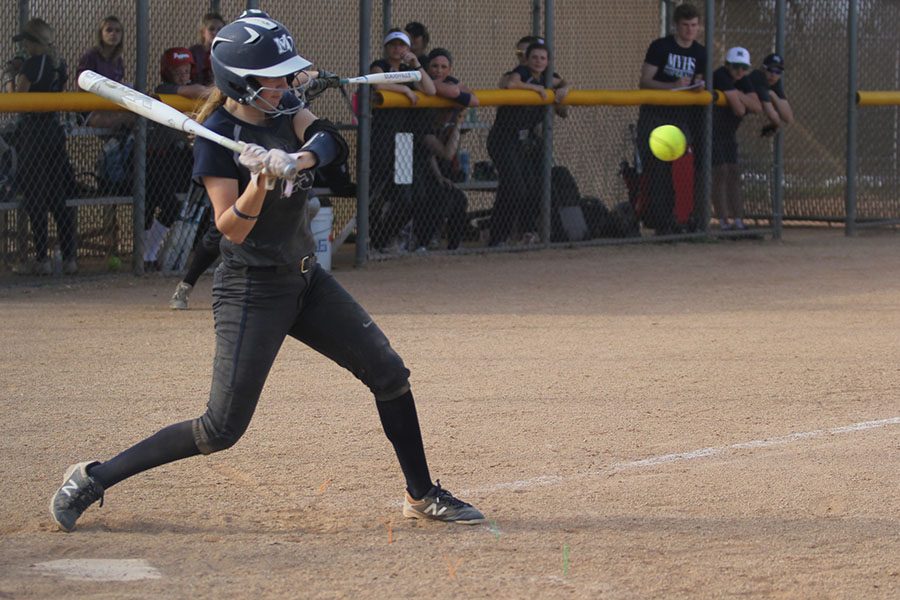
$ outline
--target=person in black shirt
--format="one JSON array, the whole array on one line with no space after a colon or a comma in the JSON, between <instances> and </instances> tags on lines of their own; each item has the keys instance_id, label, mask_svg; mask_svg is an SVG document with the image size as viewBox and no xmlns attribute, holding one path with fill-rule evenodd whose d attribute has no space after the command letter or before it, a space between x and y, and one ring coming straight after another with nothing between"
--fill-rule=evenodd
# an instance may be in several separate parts
<instances>
[{"instance_id":1,"label":"person in black shirt","mask_svg":"<svg viewBox=\"0 0 900 600\"><path fill-rule=\"evenodd\" d=\"M213 291L216 347L211 390L204 415L169 426L105 462L89 461L71 465L50 504L51 519L64 531L73 531L80 515L112 486L143 471L181 459L223 451L237 443L247 429L279 349L288 336L306 344L354 374L373 393L382 426L397 455L407 483L402 512L407 517L468 524L484 522L482 513L431 481L409 381L410 372L371 317L335 279L315 262L315 243L308 217L308 191L313 181L312 170L345 156L348 148L334 126L311 113L302 103L304 88L288 83L309 78L305 71L312 64L296 53L289 30L260 11L256 10L221 29L210 51L217 89L201 110L199 120L214 132L246 143L240 155L200 137L195 142L194 177L204 184L212 202L217 226L222 233L222 262L216 272ZM274 174L290 177L267 190L266 181Z\"/></svg>"},{"instance_id":2,"label":"person in black shirt","mask_svg":"<svg viewBox=\"0 0 900 600\"><path fill-rule=\"evenodd\" d=\"M793 123L794 119L793 111L785 95L783 83L784 61L780 54L768 54L763 61L762 67L750 73L749 79L761 102L764 113L771 123L762 127L761 133L763 137L774 135L780 127Z\"/></svg>"},{"instance_id":3,"label":"person in black shirt","mask_svg":"<svg viewBox=\"0 0 900 600\"><path fill-rule=\"evenodd\" d=\"M420 22L416 21L411 21L404 26L404 30L408 35L410 42L410 50L419 60L420 64L427 66L428 60L428 48L430 41L430 35L426 26Z\"/></svg>"},{"instance_id":4,"label":"person in black shirt","mask_svg":"<svg viewBox=\"0 0 900 600\"><path fill-rule=\"evenodd\" d=\"M62 269L65 274L77 273L76 248L76 225L75 208L65 206L66 198L75 192L74 173L67 154L65 133L56 112L23 113L16 131L16 148L19 162L18 185L23 197L22 203L30 221L35 250L35 260L24 262L14 268L15 273L49 275L53 271L49 255L48 210L53 213L63 261ZM55 57L53 42L53 30L43 19L33 18L27 22L22 31L12 39L22 43L28 56L14 80L14 92L62 92L67 80L65 65Z\"/></svg>"},{"instance_id":5,"label":"person in black shirt","mask_svg":"<svg viewBox=\"0 0 900 600\"><path fill-rule=\"evenodd\" d=\"M736 229L741 230L746 229L743 219L743 208L740 185L740 171L738 167L738 148L736 134L746 112L762 112L759 99L747 75L751 68L749 51L741 47L733 47L727 51L725 64L713 73L713 88L724 93L728 103L727 107L715 106L713 112L713 146L712 150L713 184L712 195L715 212L722 230Z\"/></svg>"},{"instance_id":6,"label":"person in black shirt","mask_svg":"<svg viewBox=\"0 0 900 600\"><path fill-rule=\"evenodd\" d=\"M539 242L538 233L542 184L543 142L535 129L543 122L544 105L529 106L502 106L497 109L495 120L488 135L487 148L498 174L498 185L490 223L489 247L505 244L515 224L519 225L525 243ZM565 117L565 106L560 105L569 91L562 79L556 72L550 77L546 70L549 58L547 45L535 42L528 46L526 53L527 65L515 67L506 85L508 89L534 90L546 101L548 87L555 91L556 113Z\"/></svg>"},{"instance_id":7,"label":"person in black shirt","mask_svg":"<svg viewBox=\"0 0 900 600\"><path fill-rule=\"evenodd\" d=\"M644 172L648 180L649 208L643 218L646 225L660 234L673 233L675 229L674 208L674 194L670 164L655 158L649 148L649 136L651 131L661 125L669 124L678 126L686 135L689 143L693 144L697 165L702 164L702 144L697 143L702 139L702 107L678 107L642 105L639 111L637 131L639 151ZM675 33L652 42L647 50L641 70L639 87L643 89L674 90L688 89L698 91L703 89L707 57L707 49L696 41L699 31L699 11L691 4L681 4L674 11Z\"/></svg>"},{"instance_id":8,"label":"person in black shirt","mask_svg":"<svg viewBox=\"0 0 900 600\"><path fill-rule=\"evenodd\" d=\"M371 247L379 252L389 248L406 223L410 220L413 200L411 185L396 181L411 180L413 165L395 164L395 142L397 133L412 133L414 141L429 125L427 111L399 109L374 110L372 122L372 145L379 150L370 154L370 175L372 206L370 210L371 226ZM405 94L413 106L419 101L415 91L431 96L435 95L436 89L424 66L410 49L410 39L404 31L394 28L384 37L385 58L374 61L370 66L370 73L418 71L422 74L422 81L406 84L389 83L372 86L375 90L396 92Z\"/></svg>"}]
</instances>

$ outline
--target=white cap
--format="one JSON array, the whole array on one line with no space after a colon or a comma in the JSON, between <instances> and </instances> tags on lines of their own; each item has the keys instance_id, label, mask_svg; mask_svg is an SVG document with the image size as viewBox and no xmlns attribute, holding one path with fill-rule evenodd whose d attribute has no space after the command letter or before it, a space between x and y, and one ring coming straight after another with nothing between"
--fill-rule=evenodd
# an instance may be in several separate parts
<instances>
[{"instance_id":1,"label":"white cap","mask_svg":"<svg viewBox=\"0 0 900 600\"><path fill-rule=\"evenodd\" d=\"M394 40L400 40L404 42L407 46L411 46L411 42L408 36L405 32L401 31L395 31L386 35L383 42L383 45L387 45L389 43Z\"/></svg>"},{"instance_id":2,"label":"white cap","mask_svg":"<svg viewBox=\"0 0 900 600\"><path fill-rule=\"evenodd\" d=\"M731 47L726 54L725 62L735 64L742 64L751 65L750 53L746 48L740 47Z\"/></svg>"}]
</instances>

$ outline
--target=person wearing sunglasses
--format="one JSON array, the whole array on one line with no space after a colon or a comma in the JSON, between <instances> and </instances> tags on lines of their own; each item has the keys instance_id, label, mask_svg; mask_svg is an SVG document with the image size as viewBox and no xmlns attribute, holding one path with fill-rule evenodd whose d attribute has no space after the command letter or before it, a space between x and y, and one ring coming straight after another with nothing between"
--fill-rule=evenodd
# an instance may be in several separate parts
<instances>
[{"instance_id":1,"label":"person wearing sunglasses","mask_svg":"<svg viewBox=\"0 0 900 600\"><path fill-rule=\"evenodd\" d=\"M748 49L741 47L732 47L727 51L724 65L713 72L713 88L724 95L728 106L715 106L713 113L713 135L712 154L713 176L713 207L721 229L725 231L732 229L745 230L746 226L743 221L743 206L740 194L740 172L738 165L737 131L744 117L748 112L759 113L762 109L759 99L747 76L751 69L750 55Z\"/></svg>"},{"instance_id":2,"label":"person wearing sunglasses","mask_svg":"<svg viewBox=\"0 0 900 600\"><path fill-rule=\"evenodd\" d=\"M782 76L784 71L784 59L780 54L775 53L767 55L763 62L762 67L751 72L748 78L753 86L762 104L763 112L770 122L761 128L761 137L772 136L783 126L793 123L794 119L793 111L785 95Z\"/></svg>"}]
</instances>

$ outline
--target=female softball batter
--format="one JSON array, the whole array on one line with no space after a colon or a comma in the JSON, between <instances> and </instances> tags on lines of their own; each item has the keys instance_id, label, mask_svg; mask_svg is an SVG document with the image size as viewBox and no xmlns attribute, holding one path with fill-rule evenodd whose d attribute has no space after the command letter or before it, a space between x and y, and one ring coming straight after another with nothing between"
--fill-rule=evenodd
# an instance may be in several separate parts
<instances>
[{"instance_id":1,"label":"female softball batter","mask_svg":"<svg viewBox=\"0 0 900 600\"><path fill-rule=\"evenodd\" d=\"M288 83L312 63L297 55L290 32L262 12L243 17L223 28L212 45L211 56L218 92L211 97L199 117L209 129L249 144L239 157L204 139L196 139L194 177L203 181L213 204L217 226L223 234L222 263L215 273L213 289L216 347L211 390L206 412L200 417L169 426L105 462L81 462L69 467L49 506L52 518L64 532L73 530L79 516L109 488L132 475L183 458L225 450L236 443L249 424L268 373L286 335L299 340L348 369L372 391L385 433L394 447L406 480L404 516L470 524L485 520L479 510L459 500L430 479L406 367L370 316L331 275L315 264L314 245L307 214L307 193L314 168L342 158L347 146L331 124L302 107L303 88L290 88ZM294 182L280 182L272 191L265 190L266 173L283 173L293 164L300 174Z\"/></svg>"}]
</instances>

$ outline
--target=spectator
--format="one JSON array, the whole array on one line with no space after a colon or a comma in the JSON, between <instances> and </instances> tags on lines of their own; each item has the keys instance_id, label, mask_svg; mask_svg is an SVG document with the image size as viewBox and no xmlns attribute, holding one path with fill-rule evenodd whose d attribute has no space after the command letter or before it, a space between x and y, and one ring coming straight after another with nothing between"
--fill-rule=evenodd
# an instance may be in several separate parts
<instances>
[{"instance_id":1,"label":"spectator","mask_svg":"<svg viewBox=\"0 0 900 600\"><path fill-rule=\"evenodd\" d=\"M75 210L65 204L66 198L74 192L75 184L73 171L66 150L66 137L56 112L32 112L23 114L16 130L16 147L19 162L18 183L23 207L29 218L35 251L35 259L13 267L16 273L48 275L54 271L49 255L48 211L53 212L62 258L62 273L73 274L77 272L76 249L76 225ZM56 58L54 46L54 32L47 22L39 18L31 18L12 40L22 43L27 56L12 83L12 92L62 92L67 80L65 64Z\"/></svg>"},{"instance_id":2,"label":"spectator","mask_svg":"<svg viewBox=\"0 0 900 600\"><path fill-rule=\"evenodd\" d=\"M208 12L202 18L200 24L200 42L190 47L194 62L192 68L190 79L193 83L205 86L210 86L214 84L214 80L210 58L210 51L212 43L219 31L225 24L224 20L218 12Z\"/></svg>"},{"instance_id":3,"label":"spectator","mask_svg":"<svg viewBox=\"0 0 900 600\"><path fill-rule=\"evenodd\" d=\"M692 4L680 4L674 12L675 33L653 41L647 50L640 74L640 89L673 90L687 88L701 91L707 62L707 50L695 40L699 33L700 13ZM702 107L676 107L641 105L639 113L637 132L640 154L645 175L648 181L649 209L644 217L645 223L659 234L667 234L675 232L674 203L674 193L670 164L656 159L649 150L649 134L656 126L673 123L684 131L690 143L702 139ZM696 144L694 150L697 164L702 164L702 144ZM698 168L696 181L700 181Z\"/></svg>"},{"instance_id":4,"label":"spectator","mask_svg":"<svg viewBox=\"0 0 900 600\"><path fill-rule=\"evenodd\" d=\"M145 270L158 270L157 257L169 229L178 216L179 204L176 194L186 192L190 182L193 157L193 152L186 135L171 128L152 123L148 127L147 158L147 193L145 211L144 250ZM208 95L208 87L190 83L190 75L193 62L192 54L188 48L175 47L166 49L161 56L160 67L161 83L155 88L156 94L178 94L190 98L197 98Z\"/></svg>"},{"instance_id":5,"label":"spectator","mask_svg":"<svg viewBox=\"0 0 900 600\"><path fill-rule=\"evenodd\" d=\"M770 54L764 59L762 68L753 71L748 77L762 104L763 111L770 123L762 128L761 135L765 137L776 133L780 127L793 123L794 117L792 109L785 95L782 77L784 66L783 58L778 54Z\"/></svg>"},{"instance_id":6,"label":"spectator","mask_svg":"<svg viewBox=\"0 0 900 600\"><path fill-rule=\"evenodd\" d=\"M125 73L124 62L122 56L124 40L124 31L121 21L115 16L110 15L101 20L97 33L97 45L89 49L81 56L77 68L78 75L85 70L92 70L116 82L124 83ZM108 128L129 127L134 123L135 117L133 113L126 111L115 112L111 111L94 111L87 116L85 122L89 127Z\"/></svg>"},{"instance_id":7,"label":"spectator","mask_svg":"<svg viewBox=\"0 0 900 600\"><path fill-rule=\"evenodd\" d=\"M452 75L452 57L449 51L443 48L435 48L428 55L426 63L428 73L434 83L437 95L454 101L464 106L474 107L479 105L478 98L464 85Z\"/></svg>"},{"instance_id":8,"label":"spectator","mask_svg":"<svg viewBox=\"0 0 900 600\"><path fill-rule=\"evenodd\" d=\"M539 242L538 229L542 185L543 141L534 129L543 122L544 106L532 106L502 106L498 108L495 121L488 135L487 148L498 173L498 186L491 220L489 246L505 244L517 220L525 243ZM506 87L510 89L534 90L546 101L548 88L554 88L556 103L563 102L569 88L556 72L550 78L546 71L549 58L548 48L542 43L534 41L526 50L527 65L514 68ZM557 115L564 116L563 106L556 104Z\"/></svg>"},{"instance_id":9,"label":"spectator","mask_svg":"<svg viewBox=\"0 0 900 600\"><path fill-rule=\"evenodd\" d=\"M762 108L758 97L747 75L751 68L749 51L741 47L733 47L727 51L724 65L716 70L713 75L713 88L724 93L728 103L727 107L714 106L713 123L713 203L722 231L732 229L745 230L742 199L740 193L740 172L738 166L738 149L736 133L746 112L761 112Z\"/></svg>"},{"instance_id":10,"label":"spectator","mask_svg":"<svg viewBox=\"0 0 900 600\"><path fill-rule=\"evenodd\" d=\"M533 43L544 43L543 38L536 36L530 35L520 38L516 45L515 54L518 62L517 66L527 66L527 61L525 55L527 48ZM502 89L507 87L508 81L513 72L512 70L511 70L504 73L499 80L498 87Z\"/></svg>"},{"instance_id":11,"label":"spectator","mask_svg":"<svg viewBox=\"0 0 900 600\"><path fill-rule=\"evenodd\" d=\"M410 50L419 60L420 64L427 65L428 61L428 46L430 42L430 35L424 24L416 21L411 21L405 25L404 30L407 33L410 40Z\"/></svg>"},{"instance_id":12,"label":"spectator","mask_svg":"<svg viewBox=\"0 0 900 600\"><path fill-rule=\"evenodd\" d=\"M418 252L425 252L434 238L438 236L445 221L447 222L447 249L453 250L459 247L465 230L467 202L466 194L456 186L456 182L461 180L463 175L454 162L459 146L461 124L465 116L465 111L457 109L438 111L435 126L432 130L421 137L421 142L417 144L416 155L424 158L424 164L416 172L416 180L413 219L414 246Z\"/></svg>"},{"instance_id":13,"label":"spectator","mask_svg":"<svg viewBox=\"0 0 900 600\"><path fill-rule=\"evenodd\" d=\"M372 219L372 248L382 250L390 246L410 217L412 200L410 185L398 184L394 181L412 175L412 165L399 165L399 169L410 169L405 173L395 173L395 135L401 132L421 133L424 124L423 117L427 118L423 111L390 109L375 111L372 123L372 142L379 150L372 153L370 170L373 207L370 212ZM419 70L422 74L422 81L408 84L379 84L374 86L376 90L403 93L414 106L418 101L416 90L428 95L435 95L435 86L424 67L410 49L410 41L408 35L400 29L391 29L384 39L385 58L374 61L370 67L370 72L374 73Z\"/></svg>"}]
</instances>

